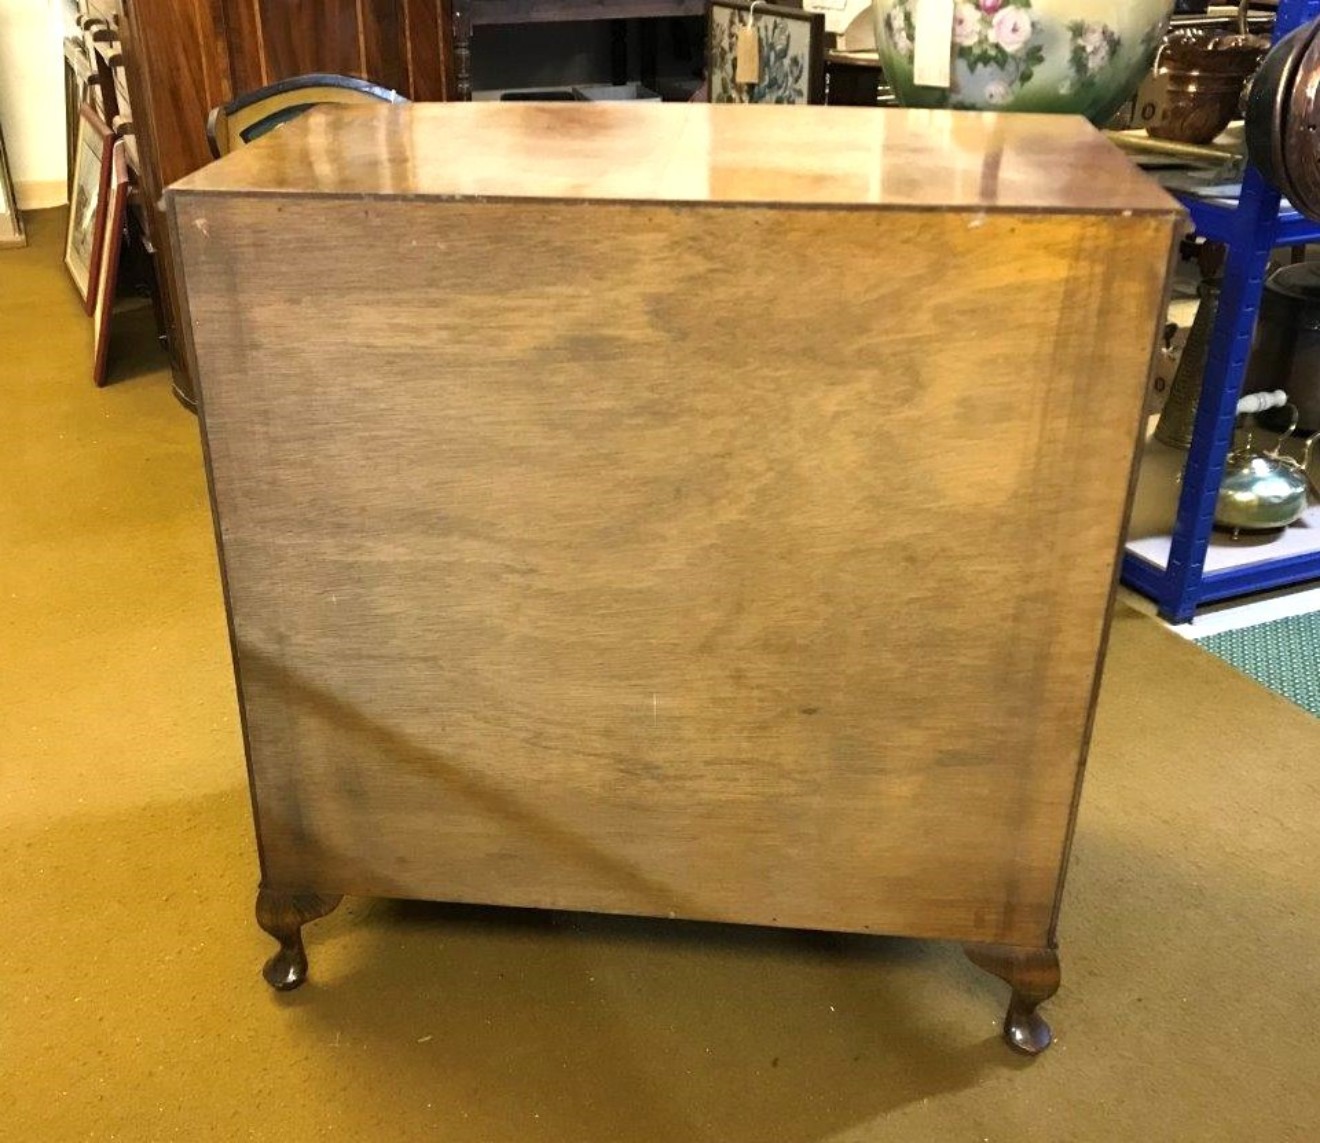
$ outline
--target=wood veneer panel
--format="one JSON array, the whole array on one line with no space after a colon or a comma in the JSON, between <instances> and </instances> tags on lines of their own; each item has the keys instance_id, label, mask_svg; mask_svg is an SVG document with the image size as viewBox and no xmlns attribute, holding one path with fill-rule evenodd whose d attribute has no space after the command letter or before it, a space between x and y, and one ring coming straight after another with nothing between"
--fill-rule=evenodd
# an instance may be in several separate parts
<instances>
[{"instance_id":1,"label":"wood veneer panel","mask_svg":"<svg viewBox=\"0 0 1320 1143\"><path fill-rule=\"evenodd\" d=\"M271 81L263 41L261 0L222 0L223 6L232 86L236 95L263 87Z\"/></svg>"},{"instance_id":2,"label":"wood veneer panel","mask_svg":"<svg viewBox=\"0 0 1320 1143\"><path fill-rule=\"evenodd\" d=\"M410 98L420 101L441 101L455 98L452 62L452 30L449 3L438 0L402 0L404 27L411 85Z\"/></svg>"},{"instance_id":3,"label":"wood veneer panel","mask_svg":"<svg viewBox=\"0 0 1320 1143\"><path fill-rule=\"evenodd\" d=\"M548 104L490 103L316 109L272 147L250 147L187 180L189 190L267 190L300 193L379 194L400 190L424 196L476 195L506 197L694 202L811 204L869 211L881 206L1118 213L1125 210L1173 214L1175 202L1081 118L1041 115L933 117L932 111L800 106L789 123L779 107L696 104Z\"/></svg>"},{"instance_id":4,"label":"wood veneer panel","mask_svg":"<svg viewBox=\"0 0 1320 1143\"><path fill-rule=\"evenodd\" d=\"M359 0L362 17L362 52L365 65L363 77L406 94L410 88L406 57L406 47L401 0Z\"/></svg>"},{"instance_id":5,"label":"wood veneer panel","mask_svg":"<svg viewBox=\"0 0 1320 1143\"><path fill-rule=\"evenodd\" d=\"M361 75L361 50L357 0L317 0L316 4L301 0L260 0L261 27L267 73L271 81L316 71L353 75Z\"/></svg>"},{"instance_id":6,"label":"wood veneer panel","mask_svg":"<svg viewBox=\"0 0 1320 1143\"><path fill-rule=\"evenodd\" d=\"M1040 946L1049 939L1126 501L1131 462L1175 215L706 207L664 204L375 200L182 192L176 196L267 878L307 890L429 897L923 935Z\"/></svg>"}]
</instances>

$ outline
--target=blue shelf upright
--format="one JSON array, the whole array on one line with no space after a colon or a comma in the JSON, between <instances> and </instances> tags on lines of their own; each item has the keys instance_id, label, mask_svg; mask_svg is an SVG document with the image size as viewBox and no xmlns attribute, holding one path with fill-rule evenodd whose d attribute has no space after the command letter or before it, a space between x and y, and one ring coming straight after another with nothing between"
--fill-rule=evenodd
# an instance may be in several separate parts
<instances>
[{"instance_id":1,"label":"blue shelf upright","mask_svg":"<svg viewBox=\"0 0 1320 1143\"><path fill-rule=\"evenodd\" d=\"M1206 239L1226 243L1227 251L1220 297L1166 565L1162 567L1129 550L1124 553L1121 575L1123 582L1155 601L1163 618L1179 623L1191 620L1201 604L1320 577L1320 551L1275 558L1209 572L1205 570L1218 490L1233 437L1236 413L1270 256L1275 247L1320 242L1320 226L1292 211L1280 212L1281 192L1267 183L1255 166L1248 163L1237 206L1184 196L1196 232ZM1320 15L1320 0L1280 0L1274 34L1276 40L1301 24Z\"/></svg>"}]
</instances>

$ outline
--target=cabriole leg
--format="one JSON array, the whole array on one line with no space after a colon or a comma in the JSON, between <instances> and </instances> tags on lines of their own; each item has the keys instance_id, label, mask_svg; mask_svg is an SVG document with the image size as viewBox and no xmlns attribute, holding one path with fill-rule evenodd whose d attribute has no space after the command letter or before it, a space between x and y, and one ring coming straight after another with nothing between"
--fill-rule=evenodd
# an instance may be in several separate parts
<instances>
[{"instance_id":1,"label":"cabriole leg","mask_svg":"<svg viewBox=\"0 0 1320 1143\"><path fill-rule=\"evenodd\" d=\"M299 987L307 979L308 965L301 932L302 925L328 915L341 901L341 896L271 889L263 885L259 888L256 905L256 918L260 927L279 942L281 948L265 963L263 977L275 990L286 991Z\"/></svg>"},{"instance_id":2,"label":"cabriole leg","mask_svg":"<svg viewBox=\"0 0 1320 1143\"><path fill-rule=\"evenodd\" d=\"M1012 991L1004 1024L1004 1036L1009 1045L1025 1054L1036 1055L1048 1048L1053 1039L1050 1027L1037 1010L1038 1006L1056 993L1060 985L1061 971L1056 949L980 944L970 944L964 947L966 954L973 964L1009 983Z\"/></svg>"}]
</instances>

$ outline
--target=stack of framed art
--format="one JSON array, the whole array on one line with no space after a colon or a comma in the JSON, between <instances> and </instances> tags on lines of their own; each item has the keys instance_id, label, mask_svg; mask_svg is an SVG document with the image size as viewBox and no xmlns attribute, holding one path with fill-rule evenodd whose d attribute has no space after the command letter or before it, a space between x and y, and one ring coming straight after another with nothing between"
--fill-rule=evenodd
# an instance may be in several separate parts
<instances>
[{"instance_id":1,"label":"stack of framed art","mask_svg":"<svg viewBox=\"0 0 1320 1143\"><path fill-rule=\"evenodd\" d=\"M79 114L64 262L87 313L93 317L93 382L99 386L105 384L107 374L109 334L115 299L123 237L128 221L128 204L132 186L127 159L127 138L116 138L93 106L84 102Z\"/></svg>"},{"instance_id":2,"label":"stack of framed art","mask_svg":"<svg viewBox=\"0 0 1320 1143\"><path fill-rule=\"evenodd\" d=\"M105 222L103 210L109 185L113 151L113 135L92 106L83 103L80 112L74 159L73 187L71 192L64 261L86 310L91 313Z\"/></svg>"},{"instance_id":3,"label":"stack of framed art","mask_svg":"<svg viewBox=\"0 0 1320 1143\"><path fill-rule=\"evenodd\" d=\"M26 238L10 175L2 130L0 130L0 247L21 246L26 245Z\"/></svg>"},{"instance_id":4,"label":"stack of framed art","mask_svg":"<svg viewBox=\"0 0 1320 1143\"><path fill-rule=\"evenodd\" d=\"M120 256L128 223L128 205L131 188L127 158L127 139L119 139L113 144L100 257L91 306L93 321L93 381L98 386L104 385L107 378L109 335L119 276Z\"/></svg>"}]
</instances>

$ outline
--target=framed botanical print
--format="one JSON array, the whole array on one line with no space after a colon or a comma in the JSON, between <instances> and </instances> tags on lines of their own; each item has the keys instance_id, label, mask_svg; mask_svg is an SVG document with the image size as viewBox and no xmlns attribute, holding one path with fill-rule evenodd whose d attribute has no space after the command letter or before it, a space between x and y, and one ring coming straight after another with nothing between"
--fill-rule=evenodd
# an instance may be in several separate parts
<instances>
[{"instance_id":1,"label":"framed botanical print","mask_svg":"<svg viewBox=\"0 0 1320 1143\"><path fill-rule=\"evenodd\" d=\"M94 295L93 314L93 381L99 387L106 383L110 326L115 300L123 238L128 219L127 209L131 186L127 161L127 139L117 139L112 145L111 175L104 212L105 220Z\"/></svg>"},{"instance_id":2,"label":"framed botanical print","mask_svg":"<svg viewBox=\"0 0 1320 1143\"><path fill-rule=\"evenodd\" d=\"M3 135L0 131L0 247L26 245L26 240L23 225L12 183L5 150Z\"/></svg>"},{"instance_id":3,"label":"framed botanical print","mask_svg":"<svg viewBox=\"0 0 1320 1143\"><path fill-rule=\"evenodd\" d=\"M708 8L706 62L710 103L822 104L825 99L825 18L823 12L807 12L799 8L742 0L710 0ZM755 83L738 83L737 62L739 33L750 24L756 29L759 48L759 80Z\"/></svg>"},{"instance_id":4,"label":"framed botanical print","mask_svg":"<svg viewBox=\"0 0 1320 1143\"><path fill-rule=\"evenodd\" d=\"M65 264L83 301L85 309L90 313L94 302L94 288L97 278L105 215L104 210L111 173L112 153L112 133L92 107L84 104L80 110L73 182L66 239Z\"/></svg>"}]
</instances>

